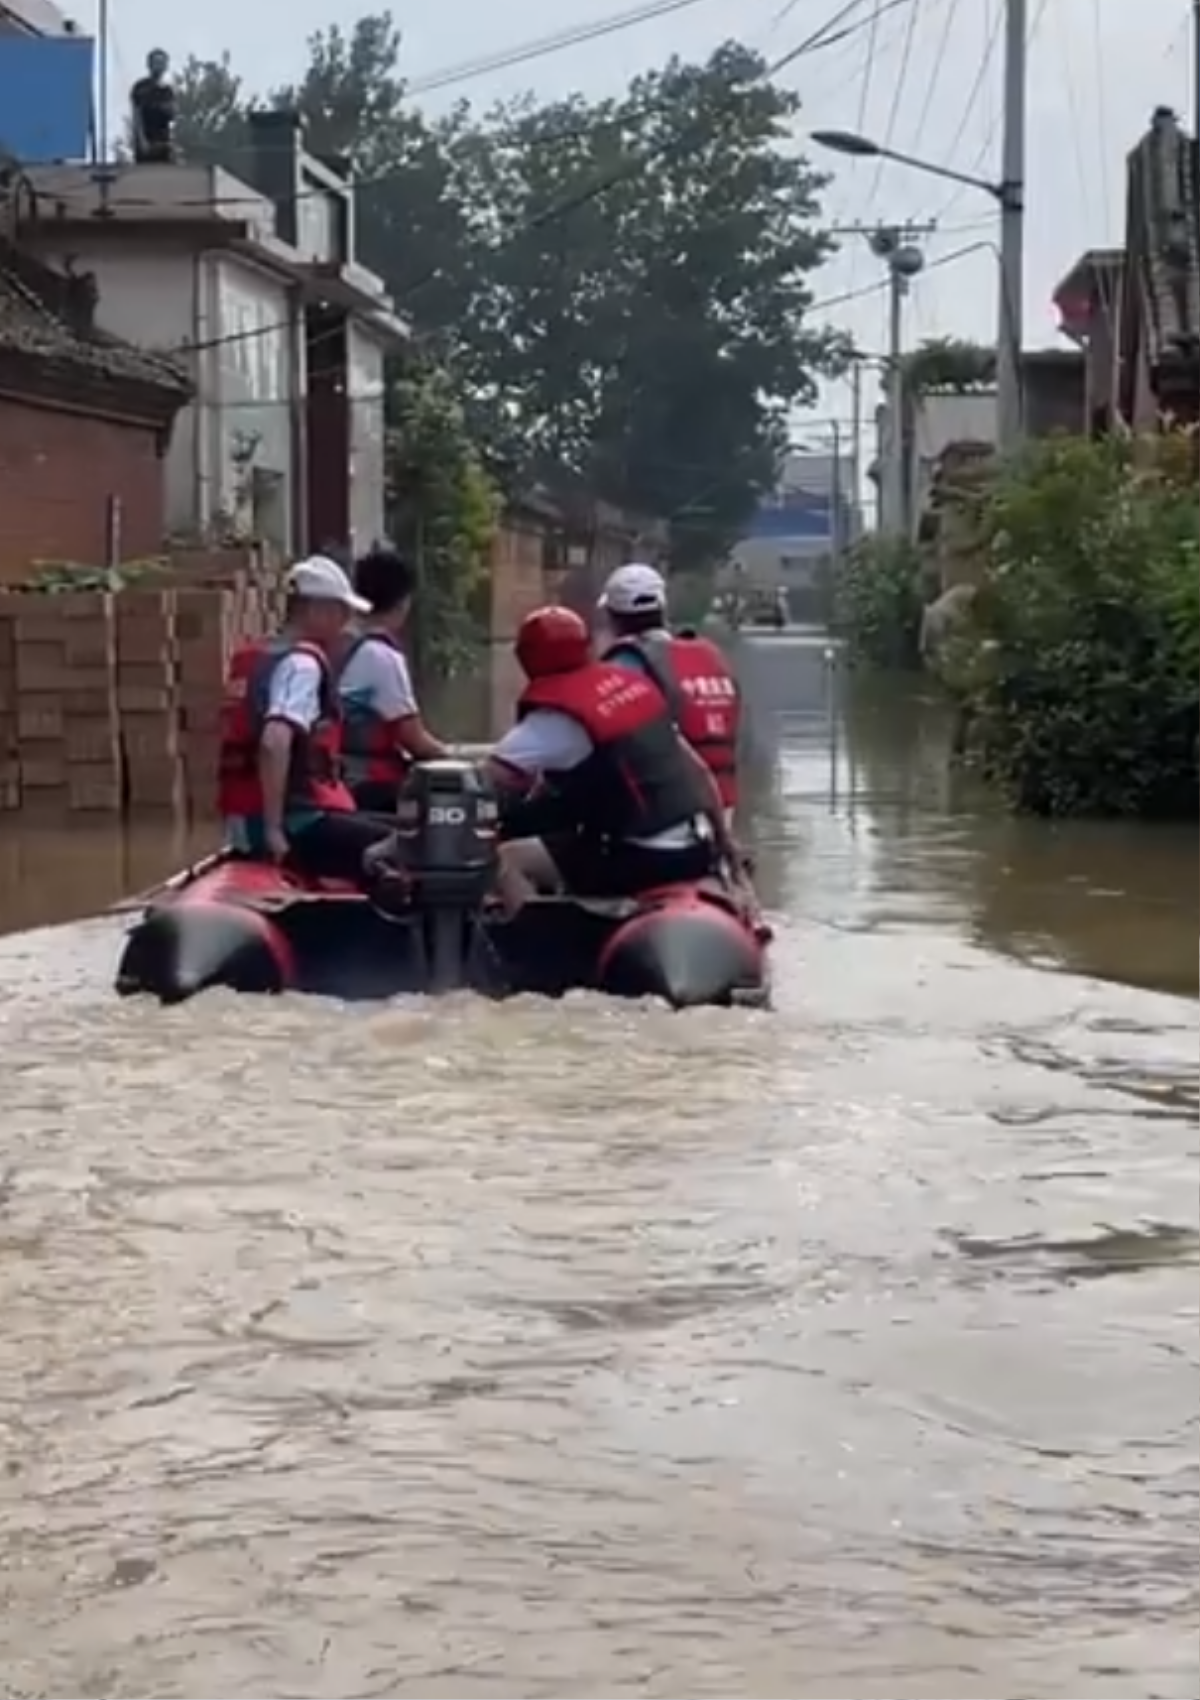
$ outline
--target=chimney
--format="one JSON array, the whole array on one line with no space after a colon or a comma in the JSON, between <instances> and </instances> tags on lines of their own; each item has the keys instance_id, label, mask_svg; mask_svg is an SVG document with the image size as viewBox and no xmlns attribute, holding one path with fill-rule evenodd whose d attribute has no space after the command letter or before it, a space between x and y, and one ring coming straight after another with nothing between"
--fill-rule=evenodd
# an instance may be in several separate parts
<instances>
[{"instance_id":1,"label":"chimney","mask_svg":"<svg viewBox=\"0 0 1200 1700\"><path fill-rule=\"evenodd\" d=\"M294 109L252 111L249 116L251 176L253 186L271 201L275 209L276 234L294 247L297 242L297 198L302 188L303 124L300 116Z\"/></svg>"}]
</instances>

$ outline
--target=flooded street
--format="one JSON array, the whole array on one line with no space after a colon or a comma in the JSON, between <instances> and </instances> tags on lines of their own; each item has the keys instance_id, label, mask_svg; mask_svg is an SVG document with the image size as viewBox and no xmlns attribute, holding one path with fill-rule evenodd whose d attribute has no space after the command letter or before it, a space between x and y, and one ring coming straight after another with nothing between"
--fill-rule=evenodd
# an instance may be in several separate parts
<instances>
[{"instance_id":1,"label":"flooded street","mask_svg":"<svg viewBox=\"0 0 1200 1700\"><path fill-rule=\"evenodd\" d=\"M0 1071L0 1697L51 1697L685 1696L1196 1700L1200 1546L1197 1097L1197 832L1008 822L947 772L948 729L936 705L886 690L829 689L820 640L750 639L744 674L754 709L759 881L777 927L778 1013L666 1012L584 998L491 1007L471 999L364 1009L213 994L175 1011L116 1001L110 990L120 919L17 932L88 913L166 872L186 848L147 828L130 844L24 833L1 844Z\"/></svg>"}]
</instances>

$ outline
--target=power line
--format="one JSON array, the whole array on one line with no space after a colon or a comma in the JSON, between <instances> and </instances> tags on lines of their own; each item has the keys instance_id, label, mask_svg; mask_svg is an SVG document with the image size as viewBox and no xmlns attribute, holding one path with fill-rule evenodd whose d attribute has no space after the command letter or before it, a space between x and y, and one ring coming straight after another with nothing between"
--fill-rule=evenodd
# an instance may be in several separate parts
<instances>
[{"instance_id":1,"label":"power line","mask_svg":"<svg viewBox=\"0 0 1200 1700\"><path fill-rule=\"evenodd\" d=\"M892 145L907 79L920 9L920 0L915 0L908 15L899 69L894 83L892 99L882 140L882 147L888 150ZM882 155L877 159L872 183L868 196L868 205L873 203L882 179L884 160Z\"/></svg>"},{"instance_id":2,"label":"power line","mask_svg":"<svg viewBox=\"0 0 1200 1700\"><path fill-rule=\"evenodd\" d=\"M876 24L880 17L901 7L914 5L917 0L880 0L870 17L851 22L853 13L864 0L849 0L837 14L801 43L767 69L765 76L772 78L804 53L835 45Z\"/></svg>"},{"instance_id":3,"label":"power line","mask_svg":"<svg viewBox=\"0 0 1200 1700\"><path fill-rule=\"evenodd\" d=\"M948 0L944 7L942 29L934 52L932 65L925 88L925 94L909 150L919 156L926 125L933 108L933 104L948 51L954 24L959 12L958 0Z\"/></svg>"},{"instance_id":4,"label":"power line","mask_svg":"<svg viewBox=\"0 0 1200 1700\"><path fill-rule=\"evenodd\" d=\"M963 174L969 178L983 171L992 150L1003 115L1002 110L998 110L974 158ZM1030 47L1037 35L1047 11L1048 0L1038 0L1037 8L1030 22L1026 37L1026 48ZM960 184L952 191L943 205L934 216L939 223L959 201L970 184ZM998 39L1003 16L1002 10L997 13L996 25L984 61L985 70ZM948 161L953 162L954 147L948 150Z\"/></svg>"},{"instance_id":5,"label":"power line","mask_svg":"<svg viewBox=\"0 0 1200 1700\"><path fill-rule=\"evenodd\" d=\"M867 127L867 118L864 110L867 98L867 91L873 80L875 63L883 59L885 46L889 50L902 36L894 31L885 31L879 27L885 13L896 8L885 7L877 9L864 23L868 38L866 55L847 80L860 83L859 104L860 117L857 127L861 133ZM861 250L856 246L851 250L849 269L849 287L854 287ZM907 15L901 26L901 32L906 38L911 30L911 21L916 5L907 10ZM822 85L823 103L828 102L834 92Z\"/></svg>"},{"instance_id":6,"label":"power line","mask_svg":"<svg viewBox=\"0 0 1200 1700\"><path fill-rule=\"evenodd\" d=\"M884 277L870 284L813 302L805 311L809 313L827 310L832 307L875 295L889 289L891 279ZM993 246L990 242L978 241L951 251L928 262L923 269L921 276L965 257Z\"/></svg>"},{"instance_id":7,"label":"power line","mask_svg":"<svg viewBox=\"0 0 1200 1700\"><path fill-rule=\"evenodd\" d=\"M914 4L917 0L879 0L873 17L850 22L852 13L867 0L848 0L841 9L796 46L763 69L759 81L773 78L805 54L834 46L850 38L884 14ZM182 208L195 208L251 206L263 198L249 183L247 195L197 197L178 200L171 205ZM410 167L406 164L354 178L348 186L355 192L388 184L407 175ZM649 103L638 113L622 115L613 122L621 127L642 125L671 108L670 99ZM652 6L639 8L637 19L625 13L622 28L647 16L701 3L701 0L656 0ZM533 146L558 146L567 141L583 139L591 132L591 125L574 130L566 128L549 137L534 139ZM286 197L287 205L328 193L320 186L298 190ZM216 142L202 147L204 152L215 158L227 152L253 154L252 145L228 150ZM160 206L161 202L145 197L123 197L119 205L130 208ZM68 191L56 191L52 199L70 207L72 194ZM615 186L622 180L618 175L610 186Z\"/></svg>"},{"instance_id":8,"label":"power line","mask_svg":"<svg viewBox=\"0 0 1200 1700\"><path fill-rule=\"evenodd\" d=\"M990 27L980 59L954 134L943 155L943 163L952 164L966 133L967 127L986 82L995 55L999 45L1002 29L1004 0L990 13ZM998 123L992 122L981 158L989 151ZM946 206L954 204L953 198Z\"/></svg>"},{"instance_id":9,"label":"power line","mask_svg":"<svg viewBox=\"0 0 1200 1700\"><path fill-rule=\"evenodd\" d=\"M429 93L494 72L533 62L579 45L604 38L706 2L706 0L652 0L609 17L533 39L506 50L460 62L411 81L405 87L409 96Z\"/></svg>"},{"instance_id":10,"label":"power line","mask_svg":"<svg viewBox=\"0 0 1200 1700\"><path fill-rule=\"evenodd\" d=\"M629 160L524 220L523 230L527 234L561 222L608 191L657 163L663 163L691 145L692 137L686 136L652 146L645 154ZM855 24L849 21L864 0L848 0L837 12L795 47L761 70L745 87L771 79L806 53L818 51L869 25L869 18ZM252 340L289 327L290 321L279 322L179 346L173 353L186 354ZM408 285L405 308L414 293L440 277L440 266L435 266ZM915 0L882 0L884 11L915 4ZM669 101L655 103L659 110L669 110ZM495 245L501 251L504 239ZM329 335L338 334L332 327Z\"/></svg>"},{"instance_id":11,"label":"power line","mask_svg":"<svg viewBox=\"0 0 1200 1700\"><path fill-rule=\"evenodd\" d=\"M855 130L862 135L865 131L878 42L879 26L882 13L881 7L876 6L870 18L865 53L865 60Z\"/></svg>"}]
</instances>

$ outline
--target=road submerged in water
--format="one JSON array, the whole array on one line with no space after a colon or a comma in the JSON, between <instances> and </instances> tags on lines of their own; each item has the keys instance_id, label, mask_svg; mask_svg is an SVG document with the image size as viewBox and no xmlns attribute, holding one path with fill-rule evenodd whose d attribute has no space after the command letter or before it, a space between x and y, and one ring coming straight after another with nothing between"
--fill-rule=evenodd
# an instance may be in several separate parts
<instances>
[{"instance_id":1,"label":"road submerged in water","mask_svg":"<svg viewBox=\"0 0 1200 1700\"><path fill-rule=\"evenodd\" d=\"M670 1013L582 998L491 1007L469 999L364 1010L213 995L175 1012L118 1002L109 991L119 923L103 920L0 940L0 1447L0 1694L7 1696L588 1696L1189 1697L1198 1694L1197 1028L1195 999L1117 982L1187 989L1195 937L1195 840L1146 839L1122 891L1106 839L1029 841L949 806L929 721L887 711L845 721L831 750L810 646L780 640L760 668L760 716L783 729L758 823L763 887L778 925L778 1013Z\"/></svg>"}]
</instances>

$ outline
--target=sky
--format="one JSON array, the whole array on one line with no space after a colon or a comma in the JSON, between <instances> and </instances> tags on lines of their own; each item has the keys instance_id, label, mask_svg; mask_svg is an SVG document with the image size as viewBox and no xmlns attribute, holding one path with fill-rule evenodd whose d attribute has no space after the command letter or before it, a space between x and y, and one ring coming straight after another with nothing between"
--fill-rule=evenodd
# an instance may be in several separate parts
<instances>
[{"instance_id":1,"label":"sky","mask_svg":"<svg viewBox=\"0 0 1200 1700\"><path fill-rule=\"evenodd\" d=\"M1051 297L1056 284L1086 249L1123 243L1124 157L1145 130L1155 105L1171 105L1194 127L1195 48L1190 31L1191 0L1030 0L1025 311L1026 346L1053 346L1058 339ZM898 0L878 20L839 45L799 58L779 77L804 99L795 142L803 150L813 128L850 128L929 161L989 178L999 175L1002 0ZM996 208L985 194L897 165L811 152L834 177L825 195L831 224L936 222L937 230L922 242L928 265L913 286L907 313L906 340L942 334L994 342L996 315ZM483 105L526 89L550 99L575 90L601 97L675 53L701 59L732 33L770 58L781 57L847 4L846 0L690 0L674 13L509 69L462 77L421 99L432 111L464 96ZM163 45L173 57L230 55L252 84L270 85L300 73L310 31L336 21L347 27L376 0L289 0L286 6L247 6L244 0L206 0L202 6L162 8L159 0L109 0L112 79L119 86L134 79L149 48ZM448 0L409 2L392 8L404 39L404 69L414 85L477 59L630 9L634 0ZM882 349L887 325L882 270L861 238L850 237L814 280L822 320L849 331L864 350ZM819 433L827 419L849 422L848 385L825 385L818 408L800 428ZM849 21L870 19L876 0L861 0Z\"/></svg>"}]
</instances>

